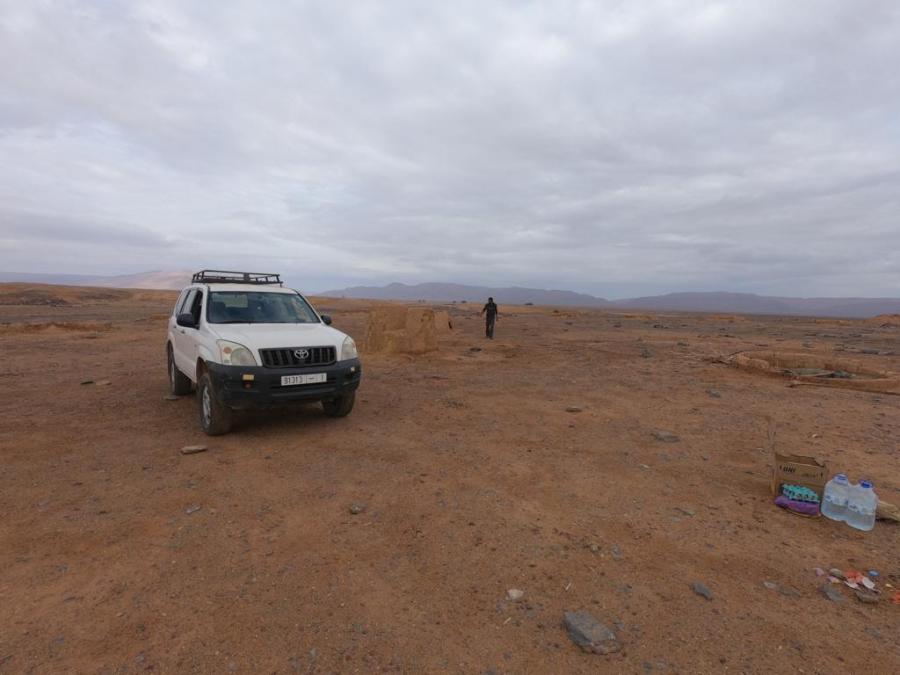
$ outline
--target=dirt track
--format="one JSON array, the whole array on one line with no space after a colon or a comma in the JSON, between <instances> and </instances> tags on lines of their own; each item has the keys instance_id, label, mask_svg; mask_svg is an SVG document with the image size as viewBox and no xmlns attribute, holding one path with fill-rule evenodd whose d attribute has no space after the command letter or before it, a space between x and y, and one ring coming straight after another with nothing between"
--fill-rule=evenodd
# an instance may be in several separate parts
<instances>
[{"instance_id":1,"label":"dirt track","mask_svg":"<svg viewBox=\"0 0 900 675\"><path fill-rule=\"evenodd\" d=\"M475 306L454 305L455 331L436 354L414 357L363 354L364 380L353 414L331 421L314 407L245 417L230 436L207 440L199 430L193 397L167 402L164 355L165 321L175 294L141 291L90 299L72 288L46 291L69 304L50 305L3 284L0 309L0 461L0 673L121 672L461 672L897 673L900 669L900 604L863 605L845 588L840 606L823 597L813 567L874 569L900 589L900 526L880 523L867 535L824 519L806 520L771 505L765 418L777 422L779 448L819 456L855 479L871 476L882 498L900 503L900 397L814 387L789 388L786 380L755 375L710 362L710 357L753 347L831 354L834 348L900 350L900 330L856 322L618 313L507 307L493 342L483 341ZM618 631L623 651L607 656L585 654L571 643L561 625L564 610L585 609ZM366 303L329 300L321 304L343 330L362 336ZM872 367L900 371L900 357L871 355ZM681 442L661 443L652 436L657 428L676 433ZM179 447L207 443L208 452L182 457ZM691 591L696 580L712 589L712 602ZM525 590L520 602L505 599L509 588ZM348 511L354 501L367 505L358 516Z\"/></svg>"}]
</instances>

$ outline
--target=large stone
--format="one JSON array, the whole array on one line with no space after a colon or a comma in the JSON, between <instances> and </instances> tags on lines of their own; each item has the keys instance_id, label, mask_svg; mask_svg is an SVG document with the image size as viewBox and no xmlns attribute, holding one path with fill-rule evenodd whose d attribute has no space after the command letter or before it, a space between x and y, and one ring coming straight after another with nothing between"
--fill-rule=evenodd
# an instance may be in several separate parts
<instances>
[{"instance_id":1,"label":"large stone","mask_svg":"<svg viewBox=\"0 0 900 675\"><path fill-rule=\"evenodd\" d=\"M619 651L621 646L614 632L595 618L589 612L580 611L576 612L565 612L564 622L568 635L573 642L586 652L604 655Z\"/></svg>"},{"instance_id":2,"label":"large stone","mask_svg":"<svg viewBox=\"0 0 900 675\"><path fill-rule=\"evenodd\" d=\"M703 584L699 582L693 582L692 587L693 591L698 595L705 598L708 602L713 600L713 595L709 588Z\"/></svg>"},{"instance_id":3,"label":"large stone","mask_svg":"<svg viewBox=\"0 0 900 675\"><path fill-rule=\"evenodd\" d=\"M386 305L379 307L370 313L366 331L365 344L367 350L371 352L380 352L422 354L438 349L438 331L436 327L436 314L430 307L408 307L400 305Z\"/></svg>"},{"instance_id":4,"label":"large stone","mask_svg":"<svg viewBox=\"0 0 900 675\"><path fill-rule=\"evenodd\" d=\"M834 586L830 584L826 584L820 589L824 596L833 602L839 604L843 603L844 599L842 593Z\"/></svg>"}]
</instances>

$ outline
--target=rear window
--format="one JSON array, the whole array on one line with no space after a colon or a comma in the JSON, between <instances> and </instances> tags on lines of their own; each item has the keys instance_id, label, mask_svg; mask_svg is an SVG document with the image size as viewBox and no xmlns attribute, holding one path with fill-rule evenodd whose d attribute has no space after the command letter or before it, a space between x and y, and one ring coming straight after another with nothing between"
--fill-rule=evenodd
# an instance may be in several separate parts
<instances>
[{"instance_id":1,"label":"rear window","mask_svg":"<svg viewBox=\"0 0 900 675\"><path fill-rule=\"evenodd\" d=\"M216 324L239 323L266 323L273 324L296 323L319 323L319 318L309 304L298 294L276 293L245 291L219 291L210 293L207 309L207 322Z\"/></svg>"}]
</instances>

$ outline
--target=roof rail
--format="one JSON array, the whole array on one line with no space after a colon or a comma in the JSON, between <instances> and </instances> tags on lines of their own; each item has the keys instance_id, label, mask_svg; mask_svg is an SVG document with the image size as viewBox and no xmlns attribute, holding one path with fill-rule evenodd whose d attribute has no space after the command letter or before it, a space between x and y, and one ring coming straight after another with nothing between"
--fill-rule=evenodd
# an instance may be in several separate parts
<instances>
[{"instance_id":1,"label":"roof rail","mask_svg":"<svg viewBox=\"0 0 900 675\"><path fill-rule=\"evenodd\" d=\"M192 283L233 283L267 285L283 285L279 274L275 273L242 272L236 271L209 270L203 270L192 275Z\"/></svg>"}]
</instances>

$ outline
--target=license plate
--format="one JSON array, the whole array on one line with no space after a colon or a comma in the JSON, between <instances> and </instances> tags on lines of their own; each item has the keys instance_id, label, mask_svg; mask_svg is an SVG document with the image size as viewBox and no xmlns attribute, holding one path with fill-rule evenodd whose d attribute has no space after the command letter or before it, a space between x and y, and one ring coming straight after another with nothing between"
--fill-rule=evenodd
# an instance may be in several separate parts
<instances>
[{"instance_id":1,"label":"license plate","mask_svg":"<svg viewBox=\"0 0 900 675\"><path fill-rule=\"evenodd\" d=\"M281 376L281 385L284 386L303 385L308 384L325 383L327 380L327 373L320 373L316 374L306 374Z\"/></svg>"}]
</instances>

